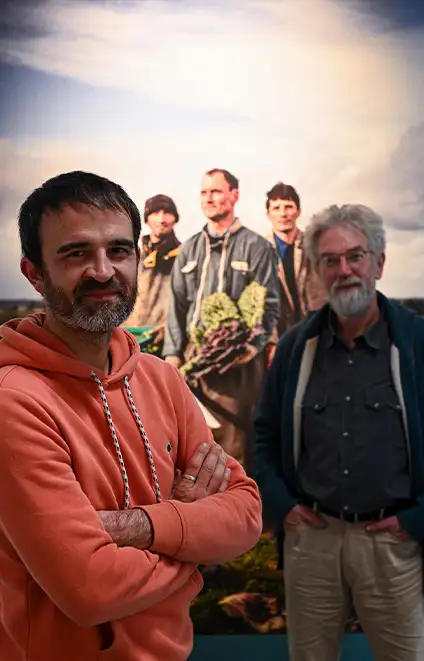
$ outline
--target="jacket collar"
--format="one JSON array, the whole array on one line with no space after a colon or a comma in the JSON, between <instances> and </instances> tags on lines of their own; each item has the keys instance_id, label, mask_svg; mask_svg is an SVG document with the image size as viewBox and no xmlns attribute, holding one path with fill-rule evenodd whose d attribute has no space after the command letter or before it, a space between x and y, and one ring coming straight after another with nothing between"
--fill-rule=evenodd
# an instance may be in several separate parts
<instances>
[{"instance_id":1,"label":"jacket collar","mask_svg":"<svg viewBox=\"0 0 424 661\"><path fill-rule=\"evenodd\" d=\"M303 233L298 227L297 230L295 237L294 242L293 241L295 248L303 249ZM276 247L276 243L275 236L273 232L270 232L266 237L269 242L275 247Z\"/></svg>"},{"instance_id":2,"label":"jacket collar","mask_svg":"<svg viewBox=\"0 0 424 661\"><path fill-rule=\"evenodd\" d=\"M176 257L179 251L180 242L173 231L172 231L159 242L152 244L148 235L142 238L142 247L143 251L142 255L143 261L143 266L146 268L155 268L158 262L165 259Z\"/></svg>"},{"instance_id":3,"label":"jacket collar","mask_svg":"<svg viewBox=\"0 0 424 661\"><path fill-rule=\"evenodd\" d=\"M377 292L378 303L384 317L387 319L390 335L393 342L400 350L405 352L410 355L412 349L410 341L412 334L415 321L416 313L392 301L379 292ZM302 324L303 328L299 338L305 341L320 334L325 327L328 327L328 321L331 309L328 302L323 307L316 311L310 311Z\"/></svg>"}]
</instances>

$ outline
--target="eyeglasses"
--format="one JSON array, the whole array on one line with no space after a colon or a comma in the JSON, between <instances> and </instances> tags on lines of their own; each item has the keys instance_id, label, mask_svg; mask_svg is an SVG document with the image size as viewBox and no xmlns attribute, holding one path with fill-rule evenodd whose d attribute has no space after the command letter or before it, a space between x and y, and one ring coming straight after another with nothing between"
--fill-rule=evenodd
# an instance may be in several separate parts
<instances>
[{"instance_id":1,"label":"eyeglasses","mask_svg":"<svg viewBox=\"0 0 424 661\"><path fill-rule=\"evenodd\" d=\"M372 253L372 250L354 249L338 255L332 254L321 256L318 261L319 265L328 270L339 268L341 261L343 257L351 268L360 266L364 261L367 255Z\"/></svg>"}]
</instances>

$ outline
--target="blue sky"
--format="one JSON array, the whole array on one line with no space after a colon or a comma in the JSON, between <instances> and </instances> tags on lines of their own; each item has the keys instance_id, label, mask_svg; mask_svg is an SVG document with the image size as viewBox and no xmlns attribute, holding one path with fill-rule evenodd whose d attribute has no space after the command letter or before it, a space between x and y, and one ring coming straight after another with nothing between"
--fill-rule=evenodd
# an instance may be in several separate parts
<instances>
[{"instance_id":1,"label":"blue sky","mask_svg":"<svg viewBox=\"0 0 424 661\"><path fill-rule=\"evenodd\" d=\"M293 184L299 190L303 209L302 222L324 205L349 201L368 203L385 216L389 229L388 262L381 289L390 295L421 295L424 283L424 268L421 257L424 248L422 183L424 172L421 156L424 146L424 3L410 0L232 0L199 3L180 0L105 1L81 0L44 2L11 0L2 5L0 20L0 157L7 165L0 174L0 298L33 295L19 272L19 248L16 229L16 211L27 194L48 177L70 169L88 169L113 178L125 187L141 207L148 196L162 191L174 196L180 211L179 234L183 240L202 226L198 190L202 172L213 166L230 168L241 180L240 216L246 224L264 235L269 229L264 213L264 193L279 179Z\"/></svg>"}]
</instances>

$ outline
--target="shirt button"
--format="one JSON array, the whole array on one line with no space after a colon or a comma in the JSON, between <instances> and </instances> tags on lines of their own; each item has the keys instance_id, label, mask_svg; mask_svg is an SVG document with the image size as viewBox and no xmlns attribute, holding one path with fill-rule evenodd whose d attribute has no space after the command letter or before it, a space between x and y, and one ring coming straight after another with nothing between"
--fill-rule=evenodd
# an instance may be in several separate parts
<instances>
[{"instance_id":1,"label":"shirt button","mask_svg":"<svg viewBox=\"0 0 424 661\"><path fill-rule=\"evenodd\" d=\"M345 399L348 403L351 399L351 398L348 394L345 398Z\"/></svg>"},{"instance_id":2,"label":"shirt button","mask_svg":"<svg viewBox=\"0 0 424 661\"><path fill-rule=\"evenodd\" d=\"M348 365L353 365L353 360L351 359L348 360Z\"/></svg>"},{"instance_id":3,"label":"shirt button","mask_svg":"<svg viewBox=\"0 0 424 661\"><path fill-rule=\"evenodd\" d=\"M345 437L349 436L349 432L345 431L344 433L343 431L343 437Z\"/></svg>"},{"instance_id":4,"label":"shirt button","mask_svg":"<svg viewBox=\"0 0 424 661\"><path fill-rule=\"evenodd\" d=\"M345 476L349 475L350 471L347 469L346 468L343 472L343 473Z\"/></svg>"},{"instance_id":5,"label":"shirt button","mask_svg":"<svg viewBox=\"0 0 424 661\"><path fill-rule=\"evenodd\" d=\"M380 405L379 402L377 402L374 404L374 408L377 409L378 409Z\"/></svg>"},{"instance_id":6,"label":"shirt button","mask_svg":"<svg viewBox=\"0 0 424 661\"><path fill-rule=\"evenodd\" d=\"M314 407L315 410L317 410L321 407L320 406L319 404L315 404Z\"/></svg>"},{"instance_id":7,"label":"shirt button","mask_svg":"<svg viewBox=\"0 0 424 661\"><path fill-rule=\"evenodd\" d=\"M345 505L343 508L344 511L348 511L349 507Z\"/></svg>"}]
</instances>

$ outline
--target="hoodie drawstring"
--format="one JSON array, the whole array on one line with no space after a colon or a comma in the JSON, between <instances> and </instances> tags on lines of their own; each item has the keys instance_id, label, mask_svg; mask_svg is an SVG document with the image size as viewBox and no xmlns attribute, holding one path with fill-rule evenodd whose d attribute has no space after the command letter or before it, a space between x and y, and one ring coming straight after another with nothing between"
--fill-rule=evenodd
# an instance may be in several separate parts
<instances>
[{"instance_id":1,"label":"hoodie drawstring","mask_svg":"<svg viewBox=\"0 0 424 661\"><path fill-rule=\"evenodd\" d=\"M129 403L138 427L143 441L150 466L151 473L155 491L156 499L158 503L162 501L160 486L151 445L134 402L129 384L128 376L124 376L124 383Z\"/></svg>"},{"instance_id":2,"label":"hoodie drawstring","mask_svg":"<svg viewBox=\"0 0 424 661\"><path fill-rule=\"evenodd\" d=\"M118 459L124 486L124 509L128 509L130 505L130 491L128 477L119 441L116 432L106 394L102 382L93 370L91 375L98 387L101 397L106 417L108 423ZM125 388L129 404L141 435L149 462L157 503L162 501L159 482L151 446L135 404L132 395L127 375L124 379Z\"/></svg>"}]
</instances>

